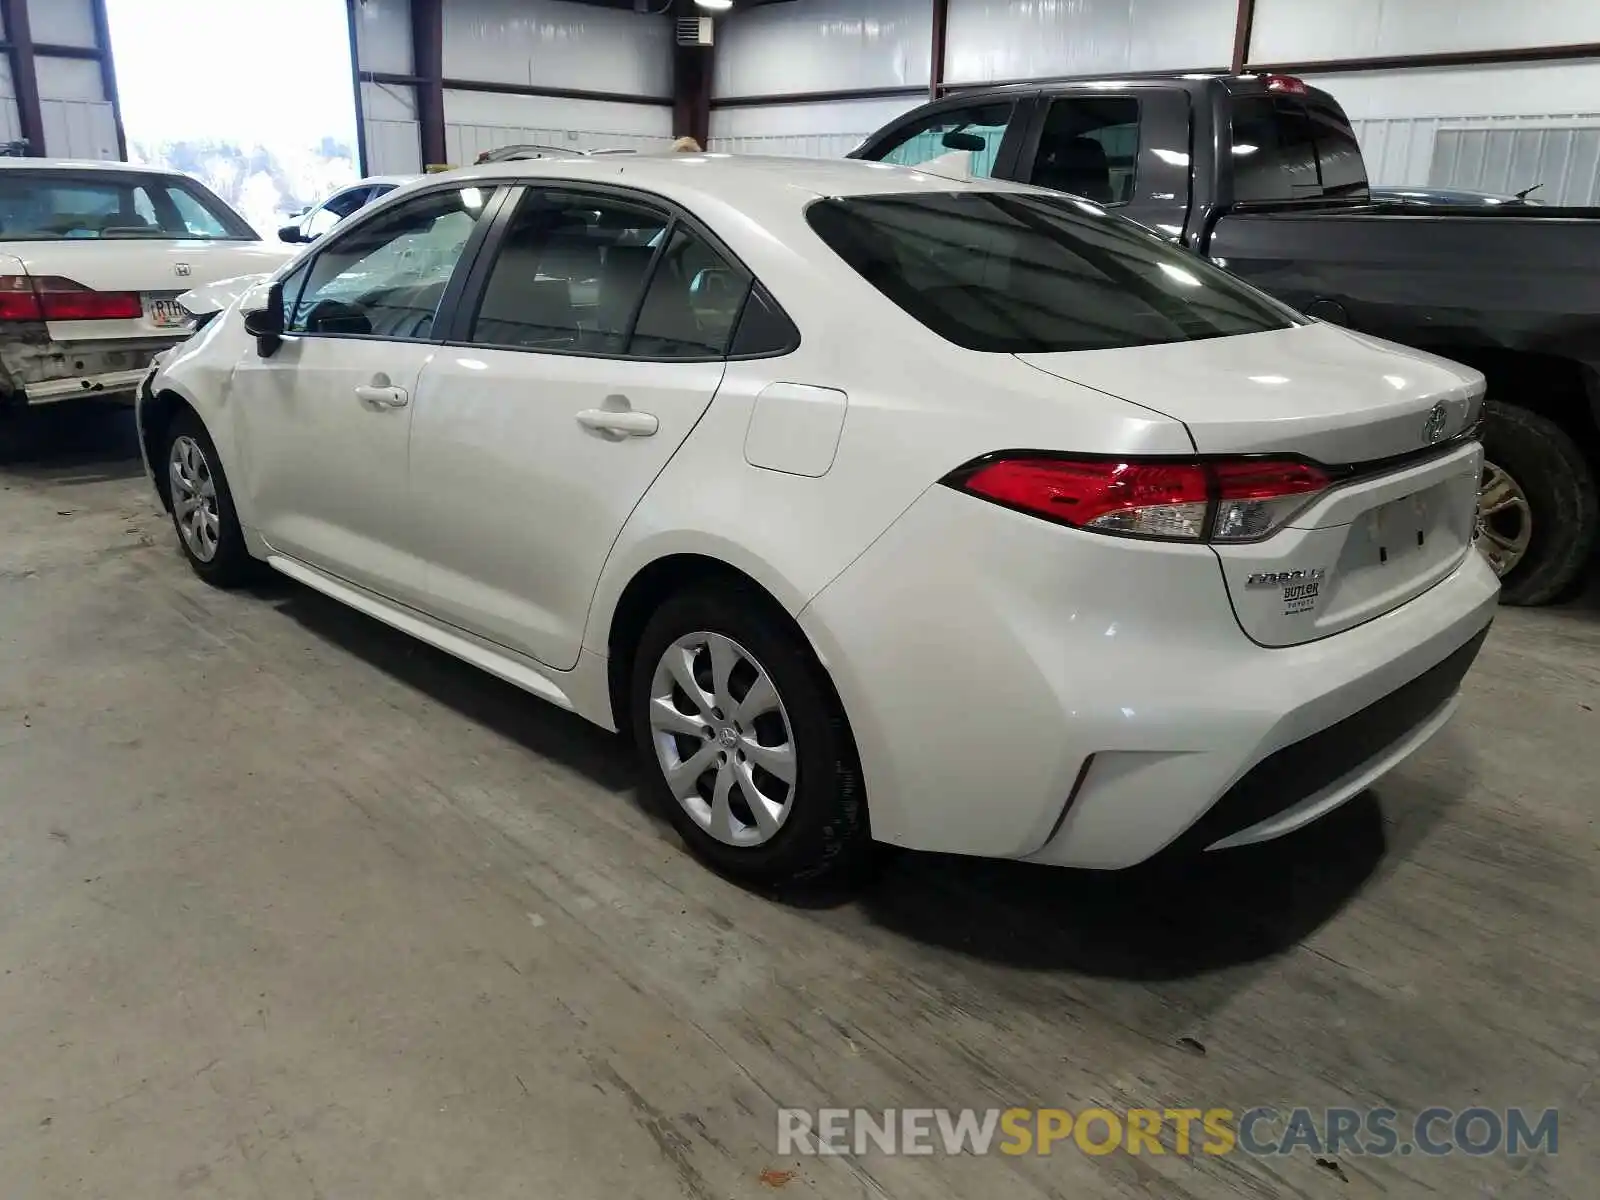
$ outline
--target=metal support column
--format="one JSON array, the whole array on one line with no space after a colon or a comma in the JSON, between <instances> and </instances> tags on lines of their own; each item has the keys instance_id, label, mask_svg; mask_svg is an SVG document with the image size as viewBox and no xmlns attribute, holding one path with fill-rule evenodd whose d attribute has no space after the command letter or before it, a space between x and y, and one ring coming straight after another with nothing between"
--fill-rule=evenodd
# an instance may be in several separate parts
<instances>
[{"instance_id":1,"label":"metal support column","mask_svg":"<svg viewBox=\"0 0 1600 1200\"><path fill-rule=\"evenodd\" d=\"M27 155L42 158L46 153L43 118L38 89L34 50L26 0L0 0L0 14L3 18L8 44L21 136L27 144Z\"/></svg>"}]
</instances>

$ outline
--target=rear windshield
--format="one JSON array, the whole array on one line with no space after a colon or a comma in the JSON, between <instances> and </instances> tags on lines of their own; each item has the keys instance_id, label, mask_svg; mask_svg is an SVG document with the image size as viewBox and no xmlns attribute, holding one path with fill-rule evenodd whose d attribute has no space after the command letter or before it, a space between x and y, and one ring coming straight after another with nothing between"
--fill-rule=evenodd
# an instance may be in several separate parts
<instances>
[{"instance_id":1,"label":"rear windshield","mask_svg":"<svg viewBox=\"0 0 1600 1200\"><path fill-rule=\"evenodd\" d=\"M1342 198L1365 200L1368 195L1368 181L1360 148L1347 119L1336 106L1284 96L1262 95L1235 98L1231 121L1234 200L1241 203Z\"/></svg>"},{"instance_id":2,"label":"rear windshield","mask_svg":"<svg viewBox=\"0 0 1600 1200\"><path fill-rule=\"evenodd\" d=\"M96 171L76 175L54 171L0 170L0 240L52 241L56 240L153 238L195 240L256 240L254 232L218 198L196 183L171 177Z\"/></svg>"},{"instance_id":3,"label":"rear windshield","mask_svg":"<svg viewBox=\"0 0 1600 1200\"><path fill-rule=\"evenodd\" d=\"M806 210L811 227L845 261L890 300L941 337L965 348L987 352L1032 353L1101 349L1188 341L1287 328L1298 320L1289 310L1140 227L1085 201L1011 193L941 192L822 200Z\"/></svg>"}]
</instances>

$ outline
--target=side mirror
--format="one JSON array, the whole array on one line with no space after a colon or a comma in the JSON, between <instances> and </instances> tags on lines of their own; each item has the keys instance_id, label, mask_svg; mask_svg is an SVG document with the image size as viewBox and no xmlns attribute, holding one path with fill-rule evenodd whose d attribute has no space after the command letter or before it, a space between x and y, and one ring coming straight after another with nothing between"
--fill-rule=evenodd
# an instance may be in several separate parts
<instances>
[{"instance_id":1,"label":"side mirror","mask_svg":"<svg viewBox=\"0 0 1600 1200\"><path fill-rule=\"evenodd\" d=\"M278 234L280 241L293 244L297 244L307 240L303 236L298 222L279 227Z\"/></svg>"},{"instance_id":2,"label":"side mirror","mask_svg":"<svg viewBox=\"0 0 1600 1200\"><path fill-rule=\"evenodd\" d=\"M941 140L942 145L948 149L971 152L980 152L987 149L987 141L979 135L957 131L951 131L944 134Z\"/></svg>"},{"instance_id":3,"label":"side mirror","mask_svg":"<svg viewBox=\"0 0 1600 1200\"><path fill-rule=\"evenodd\" d=\"M281 344L284 330L282 285L275 282L255 286L239 301L245 331L257 339L258 353L263 357L270 357Z\"/></svg>"}]
</instances>

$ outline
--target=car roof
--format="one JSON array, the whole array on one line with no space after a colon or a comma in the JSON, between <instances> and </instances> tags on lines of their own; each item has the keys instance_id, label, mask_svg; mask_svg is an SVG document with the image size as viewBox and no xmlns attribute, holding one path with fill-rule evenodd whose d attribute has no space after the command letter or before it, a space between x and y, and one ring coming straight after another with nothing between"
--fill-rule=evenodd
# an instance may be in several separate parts
<instances>
[{"instance_id":1,"label":"car roof","mask_svg":"<svg viewBox=\"0 0 1600 1200\"><path fill-rule=\"evenodd\" d=\"M818 197L924 192L1030 190L1021 185L989 179L958 180L899 165L858 160L734 155L714 152L697 154L674 153L586 156L493 162L457 168L447 174L453 180L603 183L655 192L692 206L697 198L751 208L769 204L792 208Z\"/></svg>"},{"instance_id":2,"label":"car roof","mask_svg":"<svg viewBox=\"0 0 1600 1200\"><path fill-rule=\"evenodd\" d=\"M377 175L364 177L347 186L349 187L370 186L380 184L391 184L399 186L427 177L421 174L403 174Z\"/></svg>"},{"instance_id":3,"label":"car roof","mask_svg":"<svg viewBox=\"0 0 1600 1200\"><path fill-rule=\"evenodd\" d=\"M183 172L160 166L136 164L120 161L0 157L0 169L58 170L78 172L89 171L98 171L186 177Z\"/></svg>"}]
</instances>

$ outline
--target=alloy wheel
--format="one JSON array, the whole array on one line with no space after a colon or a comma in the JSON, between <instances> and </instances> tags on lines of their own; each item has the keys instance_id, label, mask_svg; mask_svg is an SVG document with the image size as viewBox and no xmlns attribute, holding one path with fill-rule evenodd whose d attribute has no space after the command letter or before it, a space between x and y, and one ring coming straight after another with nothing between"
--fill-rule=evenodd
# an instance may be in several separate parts
<instances>
[{"instance_id":1,"label":"alloy wheel","mask_svg":"<svg viewBox=\"0 0 1600 1200\"><path fill-rule=\"evenodd\" d=\"M1485 461L1480 485L1475 535L1476 546L1498 576L1503 579L1521 563L1529 548L1533 526L1531 506L1521 487L1509 473L1495 464Z\"/></svg>"},{"instance_id":2,"label":"alloy wheel","mask_svg":"<svg viewBox=\"0 0 1600 1200\"><path fill-rule=\"evenodd\" d=\"M791 723L770 675L746 648L723 634L701 631L682 636L665 649L654 671L648 712L655 754L673 796L700 828L722 843L746 848L767 843L779 832L792 808L797 778L797 761Z\"/></svg>"},{"instance_id":3,"label":"alloy wheel","mask_svg":"<svg viewBox=\"0 0 1600 1200\"><path fill-rule=\"evenodd\" d=\"M220 534L220 517L215 484L208 461L202 448L194 438L184 435L173 440L168 462L173 512L180 535L190 553L201 563L210 563L217 556Z\"/></svg>"}]
</instances>

